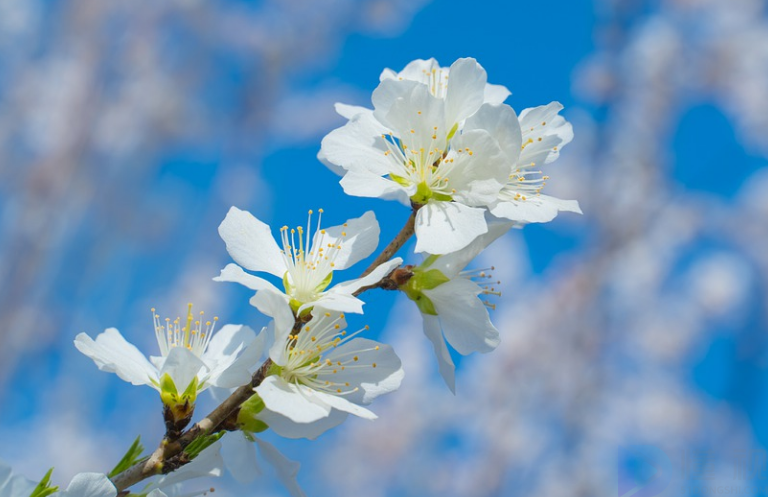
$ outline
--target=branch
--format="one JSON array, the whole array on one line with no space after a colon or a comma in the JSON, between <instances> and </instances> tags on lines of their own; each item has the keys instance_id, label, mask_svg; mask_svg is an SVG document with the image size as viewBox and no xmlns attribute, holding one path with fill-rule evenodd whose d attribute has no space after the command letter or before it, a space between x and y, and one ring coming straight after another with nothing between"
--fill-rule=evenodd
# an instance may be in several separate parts
<instances>
[{"instance_id":1,"label":"branch","mask_svg":"<svg viewBox=\"0 0 768 497\"><path fill-rule=\"evenodd\" d=\"M391 258L406 242L414 233L416 213L421 206L422 205L414 204L410 215L405 225L398 234L361 275L360 277L364 277L369 274L381 264L391 259Z\"/></svg>"}]
</instances>

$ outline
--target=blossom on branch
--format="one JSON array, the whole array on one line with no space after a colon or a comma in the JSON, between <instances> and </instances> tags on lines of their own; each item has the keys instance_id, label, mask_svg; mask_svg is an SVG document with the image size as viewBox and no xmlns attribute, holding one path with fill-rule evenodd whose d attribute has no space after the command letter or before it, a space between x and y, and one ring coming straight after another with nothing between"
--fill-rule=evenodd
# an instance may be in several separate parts
<instances>
[{"instance_id":1,"label":"blossom on branch","mask_svg":"<svg viewBox=\"0 0 768 497\"><path fill-rule=\"evenodd\" d=\"M219 227L219 232L226 245L228 252L237 264L228 264L214 280L236 282L258 292L267 291L280 295L296 314L300 315L316 306L339 312L362 313L363 302L352 294L360 288L374 284L389 273L403 261L397 257L382 264L365 277L344 282L330 287L334 271L348 268L371 254L377 248L379 237L379 226L374 214L369 211L359 218L351 219L342 225L324 229L320 227L320 218L313 233L311 222L312 210L305 231L302 226L291 230L286 226L281 229L282 250L271 234L270 227L248 212L232 207ZM245 272L243 268L255 272L266 272L282 279L284 290L280 290L267 280ZM262 312L274 318L270 307L259 307L258 300L252 299L252 303Z\"/></svg>"},{"instance_id":2,"label":"blossom on branch","mask_svg":"<svg viewBox=\"0 0 768 497\"><path fill-rule=\"evenodd\" d=\"M123 337L117 329L109 328L93 339L83 332L76 336L75 345L79 351L91 358L102 371L115 373L122 379L134 385L148 385L159 391L164 404L175 412L178 420L190 415L198 393L211 386L227 388L237 387L250 381L249 369L252 365L242 353L255 337L255 333L247 326L237 325L226 325L214 334L215 319L202 324L202 312L196 322L192 313L192 304L189 304L186 322L182 327L179 319L172 321L167 318L164 325L152 308L156 338L162 355L148 358Z\"/></svg>"},{"instance_id":3,"label":"blossom on branch","mask_svg":"<svg viewBox=\"0 0 768 497\"><path fill-rule=\"evenodd\" d=\"M489 221L489 231L461 250L447 255L428 255L422 263L412 269L413 275L400 289L417 304L423 319L425 334L432 343L437 358L440 373L449 388L455 393L455 368L445 340L460 354L465 355L475 352L486 353L494 350L500 341L498 331L491 322L488 309L494 305L481 299L481 295L501 295L495 287L486 285L481 287L478 283L487 283L491 276L486 270L464 271L465 267L484 249L513 226L511 222Z\"/></svg>"},{"instance_id":4,"label":"blossom on branch","mask_svg":"<svg viewBox=\"0 0 768 497\"><path fill-rule=\"evenodd\" d=\"M346 193L357 196L389 198L420 206L415 225L417 239L416 252L445 254L464 248L478 236L487 232L485 209L496 201L499 193L508 180L511 165L500 147L500 139L488 130L466 124L478 112L492 115L515 112L509 107L501 103L508 93L503 87L492 86L488 90L486 71L473 59L458 59L449 69L441 69L434 60L412 62L403 72L403 76L386 73L372 96L374 111L357 108L341 108L351 119L346 125L331 132L322 141L321 160L343 174L341 183ZM509 128L494 131L520 139L520 130L516 119L494 119Z\"/></svg>"}]
</instances>

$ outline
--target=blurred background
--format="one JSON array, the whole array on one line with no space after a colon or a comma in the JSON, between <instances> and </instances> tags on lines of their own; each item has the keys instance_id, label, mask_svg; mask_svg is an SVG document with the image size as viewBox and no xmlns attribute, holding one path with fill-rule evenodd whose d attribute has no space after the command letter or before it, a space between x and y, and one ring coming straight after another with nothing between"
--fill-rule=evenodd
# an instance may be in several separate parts
<instances>
[{"instance_id":1,"label":"blurred background","mask_svg":"<svg viewBox=\"0 0 768 497\"><path fill-rule=\"evenodd\" d=\"M215 229L233 204L276 226L304 224L307 209L324 207L327 226L375 209L385 243L402 227L408 212L389 201L344 197L336 176L315 160L322 136L344 122L332 109L336 101L368 106L382 68L402 69L412 59L435 57L445 67L463 55L475 57L488 70L489 80L514 92L507 102L517 110L559 100L576 136L549 170L549 194L579 201L585 215L563 214L550 224L526 226L497 241L476 264L494 266L504 292L492 317L503 339L494 354L457 358L457 396L444 387L414 305L392 293L368 292L365 316L352 319L352 326L367 324L402 356L407 375L400 391L376 402L377 422L352 419L313 443L265 437L303 465L298 479L309 496L615 496L620 470L644 478L623 446L653 445L670 457L674 479L666 491L641 495L720 495L716 486L740 486L739 495L767 495L768 391L768 168L768 2L757 0L608 0L552 2L432 0L98 1L0 0L0 457L33 480L55 465L54 481L64 484L78 471L109 471L138 433L153 448L162 434L159 400L151 389L134 387L100 371L71 345L77 332L95 335L112 325L148 353L157 352L149 307L173 317L184 312L187 300L226 322L261 327L267 321L248 305L248 290L211 280L230 259ZM228 477L213 482L219 496L286 496L269 471L245 488Z\"/></svg>"}]
</instances>

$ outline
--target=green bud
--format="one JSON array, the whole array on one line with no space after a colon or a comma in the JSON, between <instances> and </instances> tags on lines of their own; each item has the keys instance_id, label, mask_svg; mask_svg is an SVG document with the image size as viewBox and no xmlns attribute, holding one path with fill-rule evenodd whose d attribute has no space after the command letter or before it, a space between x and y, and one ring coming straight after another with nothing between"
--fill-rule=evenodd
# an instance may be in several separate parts
<instances>
[{"instance_id":1,"label":"green bud","mask_svg":"<svg viewBox=\"0 0 768 497\"><path fill-rule=\"evenodd\" d=\"M432 198L433 194L427 183L423 181L417 185L417 190L415 194L410 198L414 203L424 205Z\"/></svg>"},{"instance_id":2,"label":"green bud","mask_svg":"<svg viewBox=\"0 0 768 497\"><path fill-rule=\"evenodd\" d=\"M264 409L265 405L263 401L257 393L256 393L242 404L237 419L237 424L242 430L252 433L258 433L266 430L268 426L266 423L256 418L256 415Z\"/></svg>"},{"instance_id":3,"label":"green bud","mask_svg":"<svg viewBox=\"0 0 768 497\"><path fill-rule=\"evenodd\" d=\"M178 422L191 416L194 406L198 389L198 380L195 376L183 393L179 394L173 380L167 372L160 379L159 385L161 389L160 393L163 404L168 407L173 415L174 420Z\"/></svg>"}]
</instances>

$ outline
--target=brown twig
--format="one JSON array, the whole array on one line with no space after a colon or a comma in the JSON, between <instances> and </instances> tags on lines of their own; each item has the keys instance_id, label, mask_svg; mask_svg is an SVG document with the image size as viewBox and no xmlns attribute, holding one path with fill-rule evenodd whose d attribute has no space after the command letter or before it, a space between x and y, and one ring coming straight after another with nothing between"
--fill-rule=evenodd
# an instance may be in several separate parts
<instances>
[{"instance_id":1,"label":"brown twig","mask_svg":"<svg viewBox=\"0 0 768 497\"><path fill-rule=\"evenodd\" d=\"M417 211L421 206L417 204L414 204L410 215L405 225L398 234L361 275L361 277L365 277L378 267L381 264L391 259L394 254L399 250L414 233L415 229L415 220Z\"/></svg>"}]
</instances>

